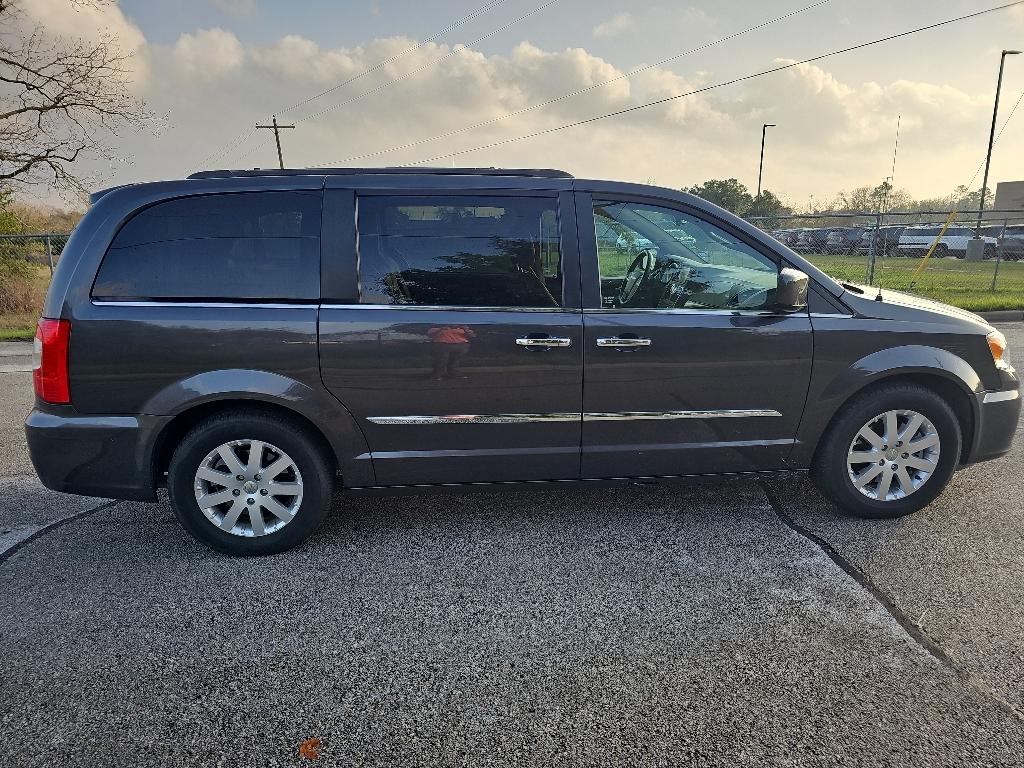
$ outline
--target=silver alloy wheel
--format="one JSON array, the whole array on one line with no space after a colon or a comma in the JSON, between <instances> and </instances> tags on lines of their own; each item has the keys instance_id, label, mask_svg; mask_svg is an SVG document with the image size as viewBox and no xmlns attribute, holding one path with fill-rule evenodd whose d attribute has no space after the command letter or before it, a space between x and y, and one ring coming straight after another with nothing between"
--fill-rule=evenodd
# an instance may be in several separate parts
<instances>
[{"instance_id":1,"label":"silver alloy wheel","mask_svg":"<svg viewBox=\"0 0 1024 768\"><path fill-rule=\"evenodd\" d=\"M197 503L205 516L221 529L237 536L255 537L272 534L291 522L301 505L303 492L302 478L297 465L286 453L269 443L252 439L243 439L222 444L209 453L201 462L195 475L194 490Z\"/></svg>"},{"instance_id":2,"label":"silver alloy wheel","mask_svg":"<svg viewBox=\"0 0 1024 768\"><path fill-rule=\"evenodd\" d=\"M858 431L848 450L847 461L849 476L854 486L864 495L876 501L891 501L905 498L922 487L933 474L937 466L940 450L940 438L934 425L923 415L911 410L890 410L871 419Z\"/></svg>"}]
</instances>

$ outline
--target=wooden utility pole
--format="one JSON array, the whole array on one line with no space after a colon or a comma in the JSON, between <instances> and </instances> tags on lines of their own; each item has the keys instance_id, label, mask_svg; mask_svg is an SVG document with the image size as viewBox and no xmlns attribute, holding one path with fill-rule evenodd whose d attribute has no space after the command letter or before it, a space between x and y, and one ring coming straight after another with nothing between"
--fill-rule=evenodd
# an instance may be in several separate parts
<instances>
[{"instance_id":1,"label":"wooden utility pole","mask_svg":"<svg viewBox=\"0 0 1024 768\"><path fill-rule=\"evenodd\" d=\"M279 161L279 165L280 169L284 170L283 158L279 130L282 129L291 129L295 128L295 124L289 125L279 125L276 120L276 116L272 116L272 125L256 125L256 129L272 129L274 133Z\"/></svg>"}]
</instances>

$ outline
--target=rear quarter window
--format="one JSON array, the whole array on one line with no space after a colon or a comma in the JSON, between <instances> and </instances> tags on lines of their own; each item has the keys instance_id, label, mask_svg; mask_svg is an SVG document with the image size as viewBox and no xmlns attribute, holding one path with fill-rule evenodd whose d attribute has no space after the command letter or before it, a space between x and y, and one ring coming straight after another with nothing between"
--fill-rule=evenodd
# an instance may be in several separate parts
<instances>
[{"instance_id":1,"label":"rear quarter window","mask_svg":"<svg viewBox=\"0 0 1024 768\"><path fill-rule=\"evenodd\" d=\"M321 193L289 191L232 193L181 198L152 205L133 216L118 232L104 257L93 286L92 297L104 300L174 300L311 301L319 298L319 269Z\"/></svg>"}]
</instances>

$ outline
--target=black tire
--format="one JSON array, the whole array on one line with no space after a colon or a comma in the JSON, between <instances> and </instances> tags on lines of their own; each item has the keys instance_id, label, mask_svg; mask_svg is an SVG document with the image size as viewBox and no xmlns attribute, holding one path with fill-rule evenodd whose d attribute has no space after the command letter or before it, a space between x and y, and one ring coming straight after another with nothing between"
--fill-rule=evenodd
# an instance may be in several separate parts
<instances>
[{"instance_id":1,"label":"black tire","mask_svg":"<svg viewBox=\"0 0 1024 768\"><path fill-rule=\"evenodd\" d=\"M302 425L287 418L252 410L233 410L212 417L195 426L184 438L175 450L169 465L168 488L172 507L179 522L198 541L222 553L246 556L276 554L298 545L311 535L329 509L333 488L333 468L322 442ZM196 498L196 473L204 459L219 446L234 440L258 440L280 449L295 463L302 480L302 495L293 517L278 530L261 535L241 536L222 529L204 515Z\"/></svg>"},{"instance_id":2,"label":"black tire","mask_svg":"<svg viewBox=\"0 0 1024 768\"><path fill-rule=\"evenodd\" d=\"M818 448L812 469L812 477L817 487L841 509L854 516L874 519L897 518L916 512L931 502L943 491L959 462L962 442L961 430L954 411L944 399L932 390L911 383L895 383L875 387L859 395L843 406L834 418ZM856 435L869 420L890 410L914 410L932 422L939 437L939 456L931 476L915 491L899 499L877 500L864 495L854 486L847 464L847 456Z\"/></svg>"},{"instance_id":3,"label":"black tire","mask_svg":"<svg viewBox=\"0 0 1024 768\"><path fill-rule=\"evenodd\" d=\"M996 256L996 250L995 246L989 245L985 245L983 252L983 260L993 260Z\"/></svg>"},{"instance_id":4,"label":"black tire","mask_svg":"<svg viewBox=\"0 0 1024 768\"><path fill-rule=\"evenodd\" d=\"M949 254L949 250L946 244L941 243L935 246L933 253L933 257L938 258L946 258ZM963 258L958 256L957 258Z\"/></svg>"}]
</instances>

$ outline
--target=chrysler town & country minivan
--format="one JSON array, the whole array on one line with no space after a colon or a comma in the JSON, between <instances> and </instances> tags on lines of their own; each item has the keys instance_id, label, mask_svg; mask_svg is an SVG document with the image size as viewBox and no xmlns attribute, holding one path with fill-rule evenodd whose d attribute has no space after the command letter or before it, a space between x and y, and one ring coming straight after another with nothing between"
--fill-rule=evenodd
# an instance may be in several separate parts
<instances>
[{"instance_id":1,"label":"chrysler town & country minivan","mask_svg":"<svg viewBox=\"0 0 1024 768\"><path fill-rule=\"evenodd\" d=\"M1019 378L1004 356L1004 336L973 314L910 296L838 283L769 235L709 203L678 191L636 184L576 179L559 171L478 169L312 169L279 171L206 171L183 180L130 185L99 193L62 253L37 330L34 407L25 424L32 460L46 487L78 494L153 501L165 486L177 518L195 538L225 553L262 554L285 550L311 535L337 489L369 491L598 481L634 483L700 476L807 471L839 507L855 515L880 519L912 513L936 498L957 468L1008 452L1020 412Z\"/></svg>"}]
</instances>

